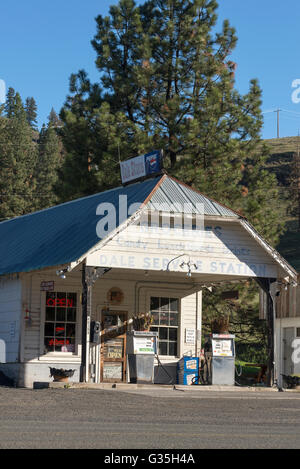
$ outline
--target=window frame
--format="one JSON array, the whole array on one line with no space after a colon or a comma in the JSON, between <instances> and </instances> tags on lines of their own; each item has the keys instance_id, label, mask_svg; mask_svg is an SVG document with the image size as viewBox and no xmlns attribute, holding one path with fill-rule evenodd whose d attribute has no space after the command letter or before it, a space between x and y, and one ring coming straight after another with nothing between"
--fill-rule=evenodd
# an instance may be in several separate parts
<instances>
[{"instance_id":1,"label":"window frame","mask_svg":"<svg viewBox=\"0 0 300 469\"><path fill-rule=\"evenodd\" d=\"M169 326L151 325L151 330L152 327L163 328L168 328L168 329L172 328L177 330L177 355L164 355L158 354L160 358L165 359L172 360L180 358L181 344L181 297L177 294L173 295L171 291L164 292L163 290L158 292L157 291L148 293L147 304L148 302L148 310L150 314L152 312L151 307L151 298L161 298L176 299L178 303L177 316L178 314L178 321L177 326ZM169 339L167 342L169 343ZM159 351L159 344L158 349ZM170 312L170 310L167 311ZM158 339L159 342L159 336Z\"/></svg>"},{"instance_id":2,"label":"window frame","mask_svg":"<svg viewBox=\"0 0 300 469\"><path fill-rule=\"evenodd\" d=\"M62 287L58 286L57 285L53 293L62 292L67 294L70 293L75 293L77 302L76 309L75 336L75 352L63 352L59 351L45 352L44 346L45 334L46 312L46 298L47 292L45 291L41 292L41 314L40 337L40 353L39 360L49 360L49 358L61 359L66 360L79 359L81 356L81 320L82 315L81 302L81 292L77 287L67 286L63 285Z\"/></svg>"}]
</instances>

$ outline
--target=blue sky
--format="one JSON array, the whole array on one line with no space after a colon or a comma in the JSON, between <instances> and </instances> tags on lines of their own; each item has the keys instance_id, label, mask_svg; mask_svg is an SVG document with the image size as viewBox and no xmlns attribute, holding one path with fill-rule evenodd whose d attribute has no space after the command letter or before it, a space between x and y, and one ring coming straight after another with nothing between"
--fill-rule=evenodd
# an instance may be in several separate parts
<instances>
[{"instance_id":1,"label":"blue sky","mask_svg":"<svg viewBox=\"0 0 300 469\"><path fill-rule=\"evenodd\" d=\"M99 14L107 14L110 5L118 2L111 0L71 0L44 2L40 0L11 0L0 5L0 79L5 81L6 87L11 86L20 93L24 101L27 96L33 96L37 101L39 116L39 125L47 121L52 105L58 113L68 92L68 82L70 74L84 68L89 74L92 81L98 81L99 75L94 64L95 54L90 42L96 31L95 17ZM239 41L232 58L238 63L236 87L243 93L247 92L250 78L258 78L263 91L263 111L273 111L278 108L283 109L280 115L280 137L297 135L300 128L300 104L292 101L293 90L300 98L300 83L296 88L292 88L293 81L300 78L299 52L300 36L300 0L289 0L283 3L276 0L219 0L219 24L227 17L236 29ZM276 113L266 112L263 138L276 138Z\"/></svg>"}]
</instances>

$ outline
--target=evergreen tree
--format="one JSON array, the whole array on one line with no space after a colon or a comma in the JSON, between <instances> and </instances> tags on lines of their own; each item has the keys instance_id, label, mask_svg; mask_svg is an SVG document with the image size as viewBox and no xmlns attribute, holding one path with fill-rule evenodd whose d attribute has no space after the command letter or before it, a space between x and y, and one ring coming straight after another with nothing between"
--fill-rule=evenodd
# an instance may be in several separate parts
<instances>
[{"instance_id":1,"label":"evergreen tree","mask_svg":"<svg viewBox=\"0 0 300 469\"><path fill-rule=\"evenodd\" d=\"M68 153L66 163L72 170L68 176L76 174L81 182L76 188L74 195L85 194L113 185L118 179L104 176L102 161L105 153L105 168L114 167L118 152L113 143L113 135L120 149L121 159L155 148L163 148L166 156L166 165L171 173L195 188L240 211L274 244L282 228L278 211L272 211L267 188L276 196L276 180L262 169L267 155L265 149L260 153L260 135L263 122L261 111L261 91L256 80L251 80L248 93L242 95L234 88L236 65L230 57L237 43L235 31L226 19L220 32L215 32L218 3L214 0L151 0L138 7L133 0L120 0L118 4L111 7L109 17L97 16L97 33L92 43L97 55L96 64L101 75L102 91L96 84L92 86L83 70L71 77L69 97L61 116L66 125L63 131ZM105 109L106 118L110 125L110 134L106 140L102 134L104 122L99 126L102 102L107 102ZM94 170L93 175L89 170L91 163ZM68 197L73 197L71 185ZM97 186L101 181L105 181L104 186ZM268 215L268 223L263 223ZM69 178L65 171L64 178Z\"/></svg>"},{"instance_id":2,"label":"evergreen tree","mask_svg":"<svg viewBox=\"0 0 300 469\"><path fill-rule=\"evenodd\" d=\"M0 219L10 218L31 212L35 208L33 196L34 186L34 170L36 163L37 152L36 147L32 139L32 130L27 122L26 115L19 93L16 93L13 99L13 104L9 112L10 117L1 120L0 156Z\"/></svg>"},{"instance_id":3,"label":"evergreen tree","mask_svg":"<svg viewBox=\"0 0 300 469\"><path fill-rule=\"evenodd\" d=\"M62 126L62 122L59 118L59 117L55 111L53 107L52 108L48 117L48 121L51 126L56 127L58 128Z\"/></svg>"},{"instance_id":4,"label":"evergreen tree","mask_svg":"<svg viewBox=\"0 0 300 469\"><path fill-rule=\"evenodd\" d=\"M57 134L54 127L49 123L47 128L44 124L40 132L38 150L38 158L35 170L35 178L36 184L34 196L36 209L41 209L49 207L57 203L57 197L55 193L55 186L58 180L58 171L62 163L61 145Z\"/></svg>"},{"instance_id":5,"label":"evergreen tree","mask_svg":"<svg viewBox=\"0 0 300 469\"><path fill-rule=\"evenodd\" d=\"M7 92L5 106L4 104L4 109L7 117L10 118L13 114L14 105L15 101L15 90L11 87L9 87Z\"/></svg>"},{"instance_id":6,"label":"evergreen tree","mask_svg":"<svg viewBox=\"0 0 300 469\"><path fill-rule=\"evenodd\" d=\"M37 130L37 106L34 98L32 97L28 97L25 104L26 116L28 124L35 130Z\"/></svg>"}]
</instances>

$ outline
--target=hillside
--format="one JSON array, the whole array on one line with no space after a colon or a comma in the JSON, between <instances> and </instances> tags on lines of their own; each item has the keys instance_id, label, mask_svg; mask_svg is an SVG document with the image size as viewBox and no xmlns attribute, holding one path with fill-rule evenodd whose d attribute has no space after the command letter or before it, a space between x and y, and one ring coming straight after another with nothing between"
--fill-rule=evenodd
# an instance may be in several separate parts
<instances>
[{"instance_id":1,"label":"hillside","mask_svg":"<svg viewBox=\"0 0 300 469\"><path fill-rule=\"evenodd\" d=\"M289 194L288 192L289 180L294 153L300 150L300 137L288 137L277 139L263 140L270 147L271 155L268 161L267 168L276 174L280 189L280 200L277 202L282 206L283 210L286 227L286 233L282 236L279 244L277 247L278 251L289 261L292 266L300 272L300 231L298 231L298 220L290 215L289 215L287 211Z\"/></svg>"}]
</instances>

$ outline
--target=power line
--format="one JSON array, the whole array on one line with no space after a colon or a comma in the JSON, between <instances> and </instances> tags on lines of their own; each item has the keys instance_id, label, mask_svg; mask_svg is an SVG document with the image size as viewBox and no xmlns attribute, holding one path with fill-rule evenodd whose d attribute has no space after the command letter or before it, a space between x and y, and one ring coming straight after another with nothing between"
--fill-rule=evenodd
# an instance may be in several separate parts
<instances>
[{"instance_id":1,"label":"power line","mask_svg":"<svg viewBox=\"0 0 300 469\"><path fill-rule=\"evenodd\" d=\"M288 113L292 114L296 116L296 115L300 117L300 113L294 111L290 111L285 109L280 109L279 107L278 109L268 110L262 112L262 114L276 113L277 115L277 138L280 138L280 113ZM299 120L295 117L290 117L284 116L285 118L293 120Z\"/></svg>"}]
</instances>

